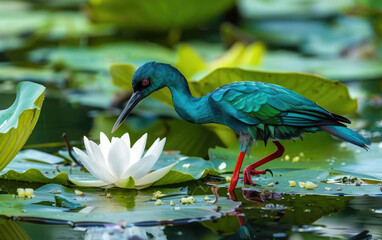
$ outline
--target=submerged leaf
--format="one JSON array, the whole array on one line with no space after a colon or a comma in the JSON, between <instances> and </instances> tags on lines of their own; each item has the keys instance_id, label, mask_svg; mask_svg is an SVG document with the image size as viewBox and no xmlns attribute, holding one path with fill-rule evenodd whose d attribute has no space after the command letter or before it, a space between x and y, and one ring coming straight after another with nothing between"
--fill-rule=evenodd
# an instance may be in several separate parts
<instances>
[{"instance_id":1,"label":"submerged leaf","mask_svg":"<svg viewBox=\"0 0 382 240\"><path fill-rule=\"evenodd\" d=\"M4 169L20 150L23 146L34 128L39 116L43 100L44 99L45 87L36 83L28 82L23 82L18 84L17 89L17 96L15 102L8 109L0 111L0 170Z\"/></svg>"}]
</instances>

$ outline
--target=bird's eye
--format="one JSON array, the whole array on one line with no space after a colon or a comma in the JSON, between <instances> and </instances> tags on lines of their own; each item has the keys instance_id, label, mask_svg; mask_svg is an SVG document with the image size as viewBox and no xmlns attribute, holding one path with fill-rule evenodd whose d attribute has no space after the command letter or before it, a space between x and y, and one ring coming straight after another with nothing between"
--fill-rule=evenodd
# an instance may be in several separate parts
<instances>
[{"instance_id":1,"label":"bird's eye","mask_svg":"<svg viewBox=\"0 0 382 240\"><path fill-rule=\"evenodd\" d=\"M150 82L149 79L143 79L142 82L142 86L146 87L147 86L148 86Z\"/></svg>"}]
</instances>

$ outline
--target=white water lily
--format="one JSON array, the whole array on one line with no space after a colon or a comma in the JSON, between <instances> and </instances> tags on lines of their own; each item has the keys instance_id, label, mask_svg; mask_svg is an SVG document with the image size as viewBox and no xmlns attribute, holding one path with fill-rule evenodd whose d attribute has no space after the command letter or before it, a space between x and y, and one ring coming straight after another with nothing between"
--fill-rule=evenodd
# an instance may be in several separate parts
<instances>
[{"instance_id":1,"label":"white water lily","mask_svg":"<svg viewBox=\"0 0 382 240\"><path fill-rule=\"evenodd\" d=\"M75 152L84 166L97 180L77 181L73 181L76 185L83 186L105 187L114 185L123 188L134 188L139 189L147 187L163 177L174 167L176 163L170 165L160 169L150 172L159 158L165 143L165 138L161 140L157 139L142 157L146 143L147 137L146 133L131 147L128 133L124 134L121 138L112 137L111 143L105 134L101 131L100 136L100 144L98 145L84 136L84 142L87 154L76 147L73 148Z\"/></svg>"}]
</instances>

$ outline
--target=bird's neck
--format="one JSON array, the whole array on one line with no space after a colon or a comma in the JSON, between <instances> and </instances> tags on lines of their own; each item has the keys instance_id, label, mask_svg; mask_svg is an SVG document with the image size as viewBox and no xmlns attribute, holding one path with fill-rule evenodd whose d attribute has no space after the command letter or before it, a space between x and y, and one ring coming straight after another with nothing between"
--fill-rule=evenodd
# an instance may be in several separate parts
<instances>
[{"instance_id":1,"label":"bird's neck","mask_svg":"<svg viewBox=\"0 0 382 240\"><path fill-rule=\"evenodd\" d=\"M173 104L176 111L181 118L187 121L195 123L207 123L211 122L210 118L211 114L210 107L208 104L208 99L205 97L201 97L199 98L192 96L187 81L183 78L170 86L168 86L171 92Z\"/></svg>"}]
</instances>

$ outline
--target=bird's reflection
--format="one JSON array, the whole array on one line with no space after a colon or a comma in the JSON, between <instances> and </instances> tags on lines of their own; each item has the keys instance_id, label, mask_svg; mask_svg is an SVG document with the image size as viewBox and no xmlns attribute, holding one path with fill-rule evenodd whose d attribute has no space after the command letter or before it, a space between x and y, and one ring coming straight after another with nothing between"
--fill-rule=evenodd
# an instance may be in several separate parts
<instances>
[{"instance_id":1,"label":"bird's reflection","mask_svg":"<svg viewBox=\"0 0 382 240\"><path fill-rule=\"evenodd\" d=\"M239 222L240 226L244 226L245 224L244 214L243 214L241 209L236 209L236 212L235 213ZM228 191L230 198L233 201L238 201L236 195L234 191Z\"/></svg>"},{"instance_id":2,"label":"bird's reflection","mask_svg":"<svg viewBox=\"0 0 382 240\"><path fill-rule=\"evenodd\" d=\"M243 189L242 192L244 198L249 201L258 202L267 202L271 200L281 200L282 198L281 194L273 191L272 192L265 189L263 191L249 190Z\"/></svg>"}]
</instances>

